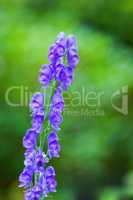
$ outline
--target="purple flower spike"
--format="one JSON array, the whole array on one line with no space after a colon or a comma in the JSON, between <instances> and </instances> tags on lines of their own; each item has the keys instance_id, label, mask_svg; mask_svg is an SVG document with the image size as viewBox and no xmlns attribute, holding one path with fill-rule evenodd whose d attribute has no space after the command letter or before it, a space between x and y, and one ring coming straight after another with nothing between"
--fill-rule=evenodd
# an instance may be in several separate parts
<instances>
[{"instance_id":1,"label":"purple flower spike","mask_svg":"<svg viewBox=\"0 0 133 200\"><path fill-rule=\"evenodd\" d=\"M52 94L50 97L46 92L45 98L47 103L50 99L52 101L49 102L48 109L45 109L44 104L44 94L40 92L34 94L29 105L30 109L32 112L32 123L31 128L28 129L23 139L23 145L26 149L24 154L25 158L24 163L24 168L19 177L19 187L24 187L26 191L25 192L25 200L39 200L44 199L52 192L56 192L57 183L55 177L56 179L56 174L54 168L51 166L45 167L52 158L58 158L60 155L60 151L61 149L58 136L56 132L61 130L60 126L63 120L62 114L64 110L64 106L63 91L66 91L73 81L75 68L79 61L78 51L75 37L70 34L67 38L62 31L57 37L55 41L49 49L48 56L49 64L42 65L39 77L39 81L43 90L45 87L45 91L48 91L50 85L52 82ZM48 134L48 129L50 127L50 132L47 139L47 154L44 153L43 148L43 142L44 134ZM48 124L48 127L44 132L43 128L45 129L45 124ZM46 122L43 126L44 120Z\"/></svg>"}]
</instances>

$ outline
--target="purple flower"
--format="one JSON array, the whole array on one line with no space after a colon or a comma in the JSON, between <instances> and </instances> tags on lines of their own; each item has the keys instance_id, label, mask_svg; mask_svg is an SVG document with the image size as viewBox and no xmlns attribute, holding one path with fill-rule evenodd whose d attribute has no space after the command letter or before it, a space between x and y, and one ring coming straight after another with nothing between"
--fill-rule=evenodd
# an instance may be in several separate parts
<instances>
[{"instance_id":1,"label":"purple flower","mask_svg":"<svg viewBox=\"0 0 133 200\"><path fill-rule=\"evenodd\" d=\"M78 64L79 62L79 57L76 50L74 49L70 49L68 52L67 57L68 55L68 63L70 66L74 66Z\"/></svg>"},{"instance_id":2,"label":"purple flower","mask_svg":"<svg viewBox=\"0 0 133 200\"><path fill-rule=\"evenodd\" d=\"M46 177L54 176L55 178L56 174L54 168L51 166L50 166L46 168L46 172L44 173L46 173Z\"/></svg>"},{"instance_id":3,"label":"purple flower","mask_svg":"<svg viewBox=\"0 0 133 200\"><path fill-rule=\"evenodd\" d=\"M48 192L56 192L57 183L54 177L47 177L46 180L47 188Z\"/></svg>"},{"instance_id":4,"label":"purple flower","mask_svg":"<svg viewBox=\"0 0 133 200\"><path fill-rule=\"evenodd\" d=\"M59 56L60 57L64 56L65 53L65 49L63 45L59 44L58 43L54 51L54 52L57 57Z\"/></svg>"},{"instance_id":5,"label":"purple flower","mask_svg":"<svg viewBox=\"0 0 133 200\"><path fill-rule=\"evenodd\" d=\"M24 137L23 141L23 145L25 148L30 150L31 148L31 150L35 147L36 143L36 136L37 136L35 131L36 130L32 128L27 131L25 136Z\"/></svg>"},{"instance_id":6,"label":"purple flower","mask_svg":"<svg viewBox=\"0 0 133 200\"><path fill-rule=\"evenodd\" d=\"M49 151L48 149L48 154L50 158L56 157L57 159L59 157L60 147L59 142L58 141L54 141L52 142L48 145Z\"/></svg>"},{"instance_id":7,"label":"purple flower","mask_svg":"<svg viewBox=\"0 0 133 200\"><path fill-rule=\"evenodd\" d=\"M44 119L45 115L44 117L44 107L43 109L44 103L44 96L43 94L38 92L39 93L36 93L34 94L30 103L30 107L32 111L32 127L35 131L36 133L40 133Z\"/></svg>"},{"instance_id":8,"label":"purple flower","mask_svg":"<svg viewBox=\"0 0 133 200\"><path fill-rule=\"evenodd\" d=\"M43 108L44 104L44 95L42 93L38 92L34 94L30 103L30 107L33 112L34 112L39 109L42 108Z\"/></svg>"},{"instance_id":9,"label":"purple flower","mask_svg":"<svg viewBox=\"0 0 133 200\"><path fill-rule=\"evenodd\" d=\"M25 200L31 200L31 197L32 193L30 189L27 189L25 192L24 196Z\"/></svg>"},{"instance_id":10,"label":"purple flower","mask_svg":"<svg viewBox=\"0 0 133 200\"><path fill-rule=\"evenodd\" d=\"M55 132L51 132L48 137L48 154L50 158L56 157L57 159L59 156L60 150L60 146L58 137L56 133Z\"/></svg>"},{"instance_id":11,"label":"purple flower","mask_svg":"<svg viewBox=\"0 0 133 200\"><path fill-rule=\"evenodd\" d=\"M65 48L66 48L66 40L65 33L64 32L60 32L57 36L56 44L60 44L61 45Z\"/></svg>"},{"instance_id":12,"label":"purple flower","mask_svg":"<svg viewBox=\"0 0 133 200\"><path fill-rule=\"evenodd\" d=\"M76 39L74 35L69 35L67 38L66 45L68 49L72 48L76 48Z\"/></svg>"},{"instance_id":13,"label":"purple flower","mask_svg":"<svg viewBox=\"0 0 133 200\"><path fill-rule=\"evenodd\" d=\"M42 197L47 197L48 191L47 192L46 180L45 176L46 172L42 173L41 174L38 182L38 186L39 184L42 190Z\"/></svg>"},{"instance_id":14,"label":"purple flower","mask_svg":"<svg viewBox=\"0 0 133 200\"><path fill-rule=\"evenodd\" d=\"M59 127L61 124L63 120L61 113L56 111L50 111L49 116L49 120L52 128L55 130L59 131L60 129L60 127Z\"/></svg>"},{"instance_id":15,"label":"purple flower","mask_svg":"<svg viewBox=\"0 0 133 200\"><path fill-rule=\"evenodd\" d=\"M45 114L44 115L44 110L43 109L39 109L37 110L33 113L32 126L36 131L36 133L40 133L40 131L41 131L44 120Z\"/></svg>"},{"instance_id":16,"label":"purple flower","mask_svg":"<svg viewBox=\"0 0 133 200\"><path fill-rule=\"evenodd\" d=\"M51 79L52 81L53 75L53 66L49 64L50 65L43 65L40 71L39 81L42 85L43 87L47 88L47 87L50 83Z\"/></svg>"},{"instance_id":17,"label":"purple flower","mask_svg":"<svg viewBox=\"0 0 133 200\"><path fill-rule=\"evenodd\" d=\"M66 90L68 89L68 85L69 87L72 83L73 79L73 71L71 67L64 67L64 69L63 67L61 71L60 71L58 79L63 89Z\"/></svg>"},{"instance_id":18,"label":"purple flower","mask_svg":"<svg viewBox=\"0 0 133 200\"><path fill-rule=\"evenodd\" d=\"M31 200L40 200L42 192L42 186L39 184L37 184L33 186L31 193Z\"/></svg>"},{"instance_id":19,"label":"purple flower","mask_svg":"<svg viewBox=\"0 0 133 200\"><path fill-rule=\"evenodd\" d=\"M64 64L60 63L57 63L55 66L55 79L58 80L59 79L59 75L62 69L65 67Z\"/></svg>"},{"instance_id":20,"label":"purple flower","mask_svg":"<svg viewBox=\"0 0 133 200\"><path fill-rule=\"evenodd\" d=\"M36 153L35 150L28 150L24 153L25 157L24 163L25 167L29 167L34 169L35 153Z\"/></svg>"},{"instance_id":21,"label":"purple flower","mask_svg":"<svg viewBox=\"0 0 133 200\"><path fill-rule=\"evenodd\" d=\"M50 107L49 120L52 128L57 131L60 130L60 127L59 127L62 122L63 118L62 117L61 112L63 112L64 108L64 102L62 94L61 87L59 86L58 85L57 89L56 89L52 99L51 105Z\"/></svg>"},{"instance_id":22,"label":"purple flower","mask_svg":"<svg viewBox=\"0 0 133 200\"><path fill-rule=\"evenodd\" d=\"M35 150L27 150L24 155L25 155L25 159L24 163L25 167L21 174L20 173L19 180L20 182L19 187L23 187L28 188L30 185L31 184L34 171L34 164Z\"/></svg>"},{"instance_id":23,"label":"purple flower","mask_svg":"<svg viewBox=\"0 0 133 200\"><path fill-rule=\"evenodd\" d=\"M56 140L57 142L59 139L57 135L56 132L51 132L48 136L48 143L50 143Z\"/></svg>"},{"instance_id":24,"label":"purple flower","mask_svg":"<svg viewBox=\"0 0 133 200\"><path fill-rule=\"evenodd\" d=\"M46 179L46 183L47 191L50 192L56 192L57 183L55 179L55 174L56 176L54 168L51 166L48 167L46 169L45 175Z\"/></svg>"},{"instance_id":25,"label":"purple flower","mask_svg":"<svg viewBox=\"0 0 133 200\"><path fill-rule=\"evenodd\" d=\"M72 35L71 35L67 37L67 43L66 41L67 45L67 50L68 48L67 53L68 63L71 67L72 66L74 65L74 66L78 64L79 60L78 52L76 51L78 51L76 42L76 38Z\"/></svg>"},{"instance_id":26,"label":"purple flower","mask_svg":"<svg viewBox=\"0 0 133 200\"><path fill-rule=\"evenodd\" d=\"M49 48L48 60L52 63L54 63L54 64L60 61L61 61L61 56L62 58L65 54L66 42L65 34L64 33L60 33L57 37L57 39L53 45Z\"/></svg>"},{"instance_id":27,"label":"purple flower","mask_svg":"<svg viewBox=\"0 0 133 200\"><path fill-rule=\"evenodd\" d=\"M62 94L61 87L58 86L53 96L51 106L51 110L59 112L63 112L64 108L64 102Z\"/></svg>"},{"instance_id":28,"label":"purple flower","mask_svg":"<svg viewBox=\"0 0 133 200\"><path fill-rule=\"evenodd\" d=\"M32 181L33 172L32 168L28 167L25 167L21 174L20 173L19 179L19 183L20 181L19 187L23 187L28 188L30 185Z\"/></svg>"},{"instance_id":29,"label":"purple flower","mask_svg":"<svg viewBox=\"0 0 133 200\"><path fill-rule=\"evenodd\" d=\"M40 147L36 153L35 162L35 171L36 173L41 172L43 173L44 171L44 164L48 163L49 160L48 159L41 149Z\"/></svg>"}]
</instances>

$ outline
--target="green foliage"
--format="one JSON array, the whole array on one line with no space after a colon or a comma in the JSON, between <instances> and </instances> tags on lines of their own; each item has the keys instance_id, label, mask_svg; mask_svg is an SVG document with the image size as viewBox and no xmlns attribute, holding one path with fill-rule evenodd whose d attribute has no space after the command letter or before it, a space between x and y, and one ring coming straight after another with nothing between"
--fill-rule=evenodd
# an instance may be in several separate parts
<instances>
[{"instance_id":1,"label":"green foliage","mask_svg":"<svg viewBox=\"0 0 133 200\"><path fill-rule=\"evenodd\" d=\"M53 6L57 1L53 4L47 1L19 1L2 1L0 17L1 26L0 37L0 96L0 126L1 130L0 137L1 144L0 157L1 170L0 171L0 184L1 188L0 199L10 200L12 199L17 200L22 199L22 193L16 186L17 177L23 166L23 151L21 141L26 130L30 125L30 119L28 105L24 105L19 107L10 107L5 100L5 94L8 88L14 86L19 86L27 87L24 92L32 93L38 89L39 85L37 82L40 65L47 62L47 50L49 45L54 39L58 32L62 31L76 34L79 44L80 63L76 70L74 85L69 89L69 95L65 94L65 101L69 112L66 111L64 115L64 121L60 135L60 140L62 148L61 158L52 163L57 168L58 192L49 197L54 199L73 200L78 199L121 200L121 198L133 198L132 188L133 150L132 122L133 112L132 104L133 92L133 81L132 77L133 71L133 50L120 42L115 38L92 28L89 28L79 22L90 22L94 25L98 23L100 28L106 27L115 33L116 31L125 40L132 42L132 26L130 26L132 19L132 2L123 0L120 5L118 1L87 1L83 0L78 3L72 0L71 4L66 1L59 2L58 6ZM129 114L125 116L114 109L111 104L111 98L112 94L124 85L128 85L129 89ZM86 102L81 102L91 90L97 94L103 93L100 98L100 107L98 103L98 97L94 99L95 106ZM20 93L18 89L10 94L11 101L18 102L20 98ZM121 97L116 98L118 105L121 103ZM73 106L78 102L77 107ZM113 13L117 13L117 16Z\"/></svg>"},{"instance_id":2,"label":"green foliage","mask_svg":"<svg viewBox=\"0 0 133 200\"><path fill-rule=\"evenodd\" d=\"M88 0L90 1L85 0L79 1L79 3L78 4L76 0L72 0L70 4L69 1L61 1L61 6L65 11L67 7L67 12L72 12L72 16L73 15L78 18L81 22L89 26L90 26L90 24L100 29L111 32L111 33L115 34L123 40L129 43L129 44L133 44L133 26L132 22L133 18L133 1L131 0L117 0L119 1L113 0L107 0L109 1L101 0Z\"/></svg>"}]
</instances>

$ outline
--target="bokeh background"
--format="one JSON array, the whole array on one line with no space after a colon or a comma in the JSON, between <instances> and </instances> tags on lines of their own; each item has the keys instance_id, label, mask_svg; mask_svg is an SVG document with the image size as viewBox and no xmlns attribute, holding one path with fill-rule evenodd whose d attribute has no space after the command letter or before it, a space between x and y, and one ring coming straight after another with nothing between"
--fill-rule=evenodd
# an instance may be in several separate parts
<instances>
[{"instance_id":1,"label":"bokeh background","mask_svg":"<svg viewBox=\"0 0 133 200\"><path fill-rule=\"evenodd\" d=\"M64 121L60 135L60 139L62 150L60 159L55 159L52 163L56 169L57 173L58 187L57 193L52 195L47 199L60 200L133 200L133 132L133 107L132 103L133 99L133 0L64 0L0 0L0 200L23 200L23 191L17 188L18 183L17 179L19 174L23 167L23 156L24 150L22 146L22 137L24 136L26 129L30 127L31 120L27 104L15 107L8 105L5 96L9 88L16 87L10 93L10 100L15 103L20 102L20 87L24 90L24 96L39 89L38 74L41 64L47 63L47 51L49 46L54 40L56 36L61 30L68 34L72 33L77 36L80 56L80 62L76 70L74 83L67 94L73 99L78 94L80 94L81 99L92 91L92 99L89 98L89 103L84 102L76 106L68 106L68 111L64 115ZM123 86L128 86L128 114L120 112L113 107L111 103L111 97L117 91L121 92L113 98L115 106L120 107L122 98L122 90ZM95 95L101 94L100 103Z\"/></svg>"}]
</instances>

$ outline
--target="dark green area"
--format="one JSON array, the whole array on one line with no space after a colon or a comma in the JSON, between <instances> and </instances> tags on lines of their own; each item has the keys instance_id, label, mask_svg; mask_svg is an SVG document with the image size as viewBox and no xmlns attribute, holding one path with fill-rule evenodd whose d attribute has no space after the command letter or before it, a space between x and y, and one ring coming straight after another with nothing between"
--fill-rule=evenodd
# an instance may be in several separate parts
<instances>
[{"instance_id":1,"label":"dark green area","mask_svg":"<svg viewBox=\"0 0 133 200\"><path fill-rule=\"evenodd\" d=\"M17 178L23 167L23 158L22 137L24 136L26 129L30 127L31 119L27 102L30 98L31 94L39 89L38 74L41 64L47 63L47 53L49 45L53 42L56 36L61 30L68 34L73 33L77 36L80 58L80 62L76 70L74 83L69 90L68 94L64 94L66 107L62 129L59 134L62 150L60 159L54 159L53 164L57 171L58 188L56 194L51 195L48 199L59 200L127 200L133 199L133 139L132 130L133 108L132 104L133 96L133 51L132 47L133 41L133 4L132 0L124 0L120 1L108 0L83 0L78 2L74 0L68 1L61 1L57 0L53 1L41 0L36 1L28 0L1 0L0 5L0 113L0 199L9 200L22 200L22 190L17 188ZM21 106L16 107L10 106L7 100L6 95L9 89L13 90L9 93L10 102L19 103L22 95ZM128 95L128 115L126 112L126 102L123 106L124 110L118 111L114 106L121 107L121 100L126 101L126 95ZM128 86L128 92L122 93L123 86ZM117 90L121 94L115 95ZM110 99L113 98L113 105Z\"/></svg>"}]
</instances>

